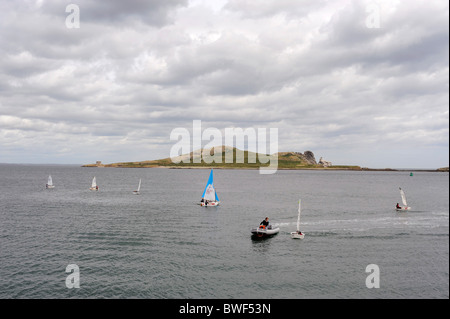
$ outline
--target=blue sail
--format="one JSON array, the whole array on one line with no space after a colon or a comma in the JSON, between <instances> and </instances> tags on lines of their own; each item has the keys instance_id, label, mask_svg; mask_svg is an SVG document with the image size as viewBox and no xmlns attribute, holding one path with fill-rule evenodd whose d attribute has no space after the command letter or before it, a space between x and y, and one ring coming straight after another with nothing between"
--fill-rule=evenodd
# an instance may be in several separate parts
<instances>
[{"instance_id":1,"label":"blue sail","mask_svg":"<svg viewBox=\"0 0 450 319\"><path fill-rule=\"evenodd\" d=\"M205 194L207 190L210 185L211 185L214 189L213 181L213 170L211 169L210 175L206 185L204 191L202 195L202 198L206 197L205 196ZM219 199L216 192L215 193L215 188L214 190L215 194L215 200L218 201L219 201Z\"/></svg>"}]
</instances>

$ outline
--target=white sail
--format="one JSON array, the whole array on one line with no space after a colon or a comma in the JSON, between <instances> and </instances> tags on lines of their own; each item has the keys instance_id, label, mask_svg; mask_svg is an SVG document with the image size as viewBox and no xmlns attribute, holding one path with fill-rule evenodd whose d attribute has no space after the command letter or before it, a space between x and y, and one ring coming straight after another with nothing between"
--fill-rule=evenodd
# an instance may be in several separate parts
<instances>
[{"instance_id":1,"label":"white sail","mask_svg":"<svg viewBox=\"0 0 450 319\"><path fill-rule=\"evenodd\" d=\"M137 190L133 191L133 194L138 195L140 194L141 180L140 178Z\"/></svg>"},{"instance_id":2,"label":"white sail","mask_svg":"<svg viewBox=\"0 0 450 319\"><path fill-rule=\"evenodd\" d=\"M49 175L48 180L46 186L47 189L51 189L55 187L53 184L51 175Z\"/></svg>"},{"instance_id":3,"label":"white sail","mask_svg":"<svg viewBox=\"0 0 450 319\"><path fill-rule=\"evenodd\" d=\"M210 201L215 201L215 190L212 184L209 184L207 187L205 192L204 199Z\"/></svg>"},{"instance_id":4,"label":"white sail","mask_svg":"<svg viewBox=\"0 0 450 319\"><path fill-rule=\"evenodd\" d=\"M299 199L298 217L297 222L297 228L296 232L291 232L291 237L294 239L303 239L305 235L300 230L300 226L301 208L301 199Z\"/></svg>"},{"instance_id":5,"label":"white sail","mask_svg":"<svg viewBox=\"0 0 450 319\"><path fill-rule=\"evenodd\" d=\"M400 187L399 190L400 188L400 192L401 196L403 205L406 207L408 206L407 204L406 197L404 192Z\"/></svg>"},{"instance_id":6,"label":"white sail","mask_svg":"<svg viewBox=\"0 0 450 319\"><path fill-rule=\"evenodd\" d=\"M96 177L94 177L92 181L91 189L92 188L96 188L97 184L96 181Z\"/></svg>"}]
</instances>

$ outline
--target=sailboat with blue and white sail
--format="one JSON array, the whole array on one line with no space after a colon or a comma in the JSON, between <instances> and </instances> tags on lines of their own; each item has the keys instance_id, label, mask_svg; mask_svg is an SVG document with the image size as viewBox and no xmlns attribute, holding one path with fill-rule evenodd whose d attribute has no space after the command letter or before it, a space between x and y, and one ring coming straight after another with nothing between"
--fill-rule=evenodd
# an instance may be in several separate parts
<instances>
[{"instance_id":1,"label":"sailboat with blue and white sail","mask_svg":"<svg viewBox=\"0 0 450 319\"><path fill-rule=\"evenodd\" d=\"M200 204L202 206L218 206L220 202L216 191L214 187L213 178L213 170L211 169L210 175L208 181L204 190Z\"/></svg>"}]
</instances>

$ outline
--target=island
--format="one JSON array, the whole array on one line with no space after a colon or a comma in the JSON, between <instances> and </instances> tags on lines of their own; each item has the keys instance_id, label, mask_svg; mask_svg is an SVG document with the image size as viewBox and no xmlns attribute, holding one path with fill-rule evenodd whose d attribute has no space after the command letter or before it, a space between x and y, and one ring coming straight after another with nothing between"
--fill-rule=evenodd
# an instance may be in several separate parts
<instances>
[{"instance_id":1,"label":"island","mask_svg":"<svg viewBox=\"0 0 450 319\"><path fill-rule=\"evenodd\" d=\"M261 158L269 158L272 160L276 157L278 160L277 170L340 170L363 171L397 171L420 172L449 172L449 167L445 167L436 169L404 169L382 168L371 168L354 165L335 165L321 157L317 163L313 151L297 152L281 152L270 155L266 154L260 154L247 151L243 151L233 147L225 146L220 146L207 149L203 149L197 150L188 154L181 155L172 159L168 158L153 160L129 162L122 162L107 164L98 161L94 164L86 164L81 167L102 167L125 168L157 168L155 167L178 169L212 168L217 169L258 169L261 167L268 167L270 162L262 163L258 160ZM206 153L220 157L221 161L206 163L201 155ZM233 161L228 164L226 160L227 156L232 156ZM240 161L236 160L237 154L241 154ZM257 161L251 161L254 157Z\"/></svg>"},{"instance_id":2,"label":"island","mask_svg":"<svg viewBox=\"0 0 450 319\"><path fill-rule=\"evenodd\" d=\"M128 168L150 168L154 167L177 168L212 168L235 169L258 169L261 167L268 167L271 161L278 159L277 169L313 169L344 170L362 170L361 166L347 165L333 165L332 162L324 160L322 156L317 163L313 151L297 152L280 152L272 155L255 153L253 152L240 150L234 147L222 146L206 149L197 150L188 154L181 155L174 158L167 158L154 160L105 164L98 160L95 164L87 164L82 167L105 167ZM211 156L216 156L222 160L206 163L200 154L208 154ZM265 163L260 159L266 159ZM228 160L232 157L232 161Z\"/></svg>"}]
</instances>

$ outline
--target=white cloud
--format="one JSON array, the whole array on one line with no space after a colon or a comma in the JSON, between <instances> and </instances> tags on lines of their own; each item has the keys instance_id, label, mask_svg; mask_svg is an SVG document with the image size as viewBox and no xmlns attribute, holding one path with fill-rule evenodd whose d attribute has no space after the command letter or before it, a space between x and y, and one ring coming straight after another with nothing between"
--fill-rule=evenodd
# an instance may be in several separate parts
<instances>
[{"instance_id":1,"label":"white cloud","mask_svg":"<svg viewBox=\"0 0 450 319\"><path fill-rule=\"evenodd\" d=\"M67 1L0 1L0 162L19 162L26 158L37 162L86 163L100 159L106 162L153 159L168 156L172 143L169 139L171 130L177 127L191 128L193 119L201 119L206 127L279 127L279 150L305 151L309 149L331 161L377 167L392 166L448 166L448 2L379 0L381 23L380 29L369 29L365 24L367 16L366 7L373 1L288 1L194 0L106 2L79 1L81 28L67 29L65 23ZM412 153L416 150L434 156L411 160L394 154Z\"/></svg>"}]
</instances>

